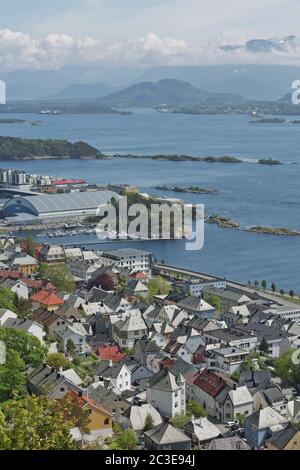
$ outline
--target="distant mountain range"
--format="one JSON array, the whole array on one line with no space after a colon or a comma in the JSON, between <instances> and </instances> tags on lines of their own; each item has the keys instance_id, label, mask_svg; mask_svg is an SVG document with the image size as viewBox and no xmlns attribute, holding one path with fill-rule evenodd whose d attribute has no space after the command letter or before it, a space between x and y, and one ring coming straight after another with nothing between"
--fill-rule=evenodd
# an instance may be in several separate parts
<instances>
[{"instance_id":1,"label":"distant mountain range","mask_svg":"<svg viewBox=\"0 0 300 470\"><path fill-rule=\"evenodd\" d=\"M143 72L138 78L136 82L151 81L158 81L165 78L173 78L187 81L194 86L205 90L209 92L238 93L249 99L265 99L276 100L287 94L290 90L292 81L296 79L300 79L300 66L278 65L264 65L248 64L242 65L220 64L222 65L186 66L164 66L152 67Z\"/></svg>"},{"instance_id":2,"label":"distant mountain range","mask_svg":"<svg viewBox=\"0 0 300 470\"><path fill-rule=\"evenodd\" d=\"M101 98L120 89L116 87L111 87L104 83L100 82L101 83L87 84L74 84L70 85L57 93L49 96L48 99L55 100L75 100L73 99L82 100L87 100Z\"/></svg>"},{"instance_id":3,"label":"distant mountain range","mask_svg":"<svg viewBox=\"0 0 300 470\"><path fill-rule=\"evenodd\" d=\"M133 85L116 93L111 94L101 99L101 102L107 105L112 106L134 107L168 105L194 104L205 103L217 103L222 104L239 102L243 100L242 96L235 94L212 93L199 89L184 81L176 79L164 79L157 82L144 82Z\"/></svg>"},{"instance_id":4,"label":"distant mountain range","mask_svg":"<svg viewBox=\"0 0 300 470\"><path fill-rule=\"evenodd\" d=\"M240 65L224 64L222 65L185 66L155 66L143 71L139 69L119 68L103 69L99 66L87 67L66 67L57 71L28 71L22 70L4 74L0 78L6 80L8 100L69 100L73 99L86 100L95 99L114 94L119 90L129 87L126 93L127 97L123 94L112 97L125 102L137 102L140 94L140 102L147 103L147 96L141 96L141 89L133 86L148 83L147 87L153 101L154 93L158 104L163 100L168 102L173 99L172 93L181 93L189 103L191 99L202 100L210 94L223 93L243 95L246 99L269 100L276 100L290 93L292 80L300 79L300 66L285 65L260 65L250 64ZM220 46L226 49L235 48L247 48L247 50L262 50L266 51L275 48L285 47L294 40L287 36L286 40L254 40L240 46ZM173 82L173 91L165 90L163 84L158 85L163 79L173 79L188 83L197 90L186 87L176 89ZM153 82L151 91L149 82Z\"/></svg>"},{"instance_id":5,"label":"distant mountain range","mask_svg":"<svg viewBox=\"0 0 300 470\"><path fill-rule=\"evenodd\" d=\"M220 46L220 50L222 50L226 52L239 51L243 50L244 51L255 54L259 53L268 54L274 52L288 52L295 47L299 46L299 39L293 35L288 36L276 38L266 39L252 39L241 45L226 45Z\"/></svg>"}]
</instances>

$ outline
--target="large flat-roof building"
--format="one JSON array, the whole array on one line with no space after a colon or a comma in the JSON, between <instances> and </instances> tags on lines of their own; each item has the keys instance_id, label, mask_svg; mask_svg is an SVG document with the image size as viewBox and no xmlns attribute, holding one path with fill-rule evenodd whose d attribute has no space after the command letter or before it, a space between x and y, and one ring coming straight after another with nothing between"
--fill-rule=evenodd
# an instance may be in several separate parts
<instances>
[{"instance_id":1,"label":"large flat-roof building","mask_svg":"<svg viewBox=\"0 0 300 470\"><path fill-rule=\"evenodd\" d=\"M106 190L101 191L89 191L70 193L48 195L30 196L15 197L7 201L4 205L2 211L3 216L13 223L22 223L23 219L27 224L30 220L34 221L65 218L72 217L80 217L92 215L96 215L98 207L109 202L116 197L116 193Z\"/></svg>"},{"instance_id":2,"label":"large flat-roof building","mask_svg":"<svg viewBox=\"0 0 300 470\"><path fill-rule=\"evenodd\" d=\"M111 250L106 250L102 253L102 257L110 260L114 263L121 267L130 269L132 273L133 272L143 272L149 275L151 271L152 259L152 254L143 250L136 249L132 248L123 248L125 249Z\"/></svg>"}]
</instances>

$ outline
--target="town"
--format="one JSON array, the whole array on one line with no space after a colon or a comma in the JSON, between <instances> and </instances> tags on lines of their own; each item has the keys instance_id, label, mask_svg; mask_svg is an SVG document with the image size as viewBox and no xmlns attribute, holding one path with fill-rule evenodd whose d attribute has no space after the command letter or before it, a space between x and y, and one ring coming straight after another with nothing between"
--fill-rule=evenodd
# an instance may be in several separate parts
<instances>
[{"instance_id":1,"label":"town","mask_svg":"<svg viewBox=\"0 0 300 470\"><path fill-rule=\"evenodd\" d=\"M300 450L300 299L295 295L279 294L264 281L244 285L216 276L167 265L152 253L132 248L93 250L86 248L38 243L29 237L21 239L3 236L0 243L0 449L11 449L176 450L249 450L253 449Z\"/></svg>"}]
</instances>

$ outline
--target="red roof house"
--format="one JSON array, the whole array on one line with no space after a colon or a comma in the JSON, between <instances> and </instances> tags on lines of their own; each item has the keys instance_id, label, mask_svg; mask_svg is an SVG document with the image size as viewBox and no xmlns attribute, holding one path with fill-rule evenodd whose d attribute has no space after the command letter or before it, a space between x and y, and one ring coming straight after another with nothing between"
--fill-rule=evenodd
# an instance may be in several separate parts
<instances>
[{"instance_id":1,"label":"red roof house","mask_svg":"<svg viewBox=\"0 0 300 470\"><path fill-rule=\"evenodd\" d=\"M104 346L99 346L97 349L97 353L99 357L100 360L110 360L114 363L118 363L122 361L127 355L126 353L121 353L118 348L119 347L115 346L103 345Z\"/></svg>"},{"instance_id":2,"label":"red roof house","mask_svg":"<svg viewBox=\"0 0 300 470\"><path fill-rule=\"evenodd\" d=\"M64 304L64 301L54 292L50 290L47 290L43 289L33 295L30 299L33 302L38 304L38 306L41 306L51 311L57 310L60 306Z\"/></svg>"}]
</instances>

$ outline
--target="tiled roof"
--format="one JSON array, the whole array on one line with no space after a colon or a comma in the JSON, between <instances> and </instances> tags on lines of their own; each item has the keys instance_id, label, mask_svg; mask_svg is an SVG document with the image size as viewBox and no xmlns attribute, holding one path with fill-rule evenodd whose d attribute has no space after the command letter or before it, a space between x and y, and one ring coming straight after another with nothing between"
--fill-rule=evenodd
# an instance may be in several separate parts
<instances>
[{"instance_id":1,"label":"tiled roof","mask_svg":"<svg viewBox=\"0 0 300 470\"><path fill-rule=\"evenodd\" d=\"M54 305L63 305L64 301L54 293L52 291L42 290L32 296L30 300L36 302L40 303L40 304L49 306Z\"/></svg>"},{"instance_id":2,"label":"tiled roof","mask_svg":"<svg viewBox=\"0 0 300 470\"><path fill-rule=\"evenodd\" d=\"M194 382L194 385L198 387L209 395L213 398L215 398L221 391L226 385L225 380L224 382L223 378L212 372L206 369L206 370L200 373Z\"/></svg>"},{"instance_id":3,"label":"tiled roof","mask_svg":"<svg viewBox=\"0 0 300 470\"><path fill-rule=\"evenodd\" d=\"M117 346L112 346L105 345L98 347L97 352L100 360L112 360L112 362L117 363L124 359L126 357L126 353L121 353L118 348Z\"/></svg>"}]
</instances>

